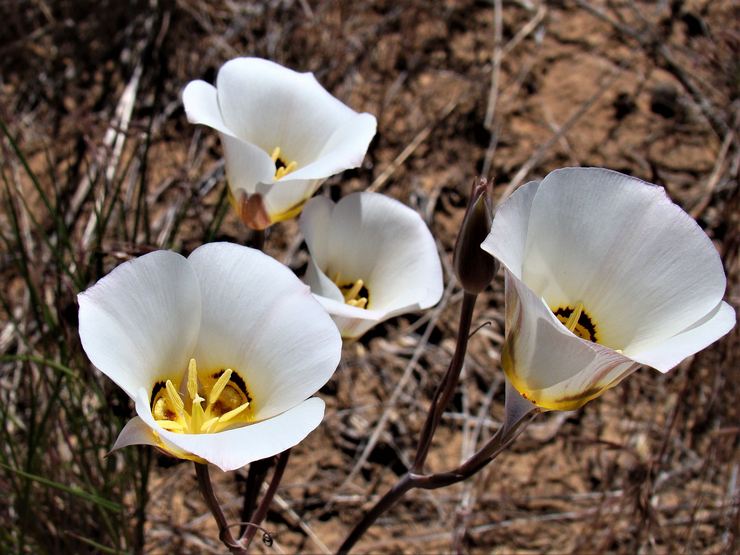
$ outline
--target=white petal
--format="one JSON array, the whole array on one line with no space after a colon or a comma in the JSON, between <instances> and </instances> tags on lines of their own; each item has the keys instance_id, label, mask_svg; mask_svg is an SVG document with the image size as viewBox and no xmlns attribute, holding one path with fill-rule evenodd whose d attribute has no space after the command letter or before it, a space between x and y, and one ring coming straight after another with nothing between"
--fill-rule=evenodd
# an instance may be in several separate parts
<instances>
[{"instance_id":1,"label":"white petal","mask_svg":"<svg viewBox=\"0 0 740 555\"><path fill-rule=\"evenodd\" d=\"M721 301L718 306L700 321L672 337L646 350L634 352L630 350L625 351L625 355L641 363L652 367L662 372L666 372L675 366L687 357L703 349L730 331L735 325L736 320L735 309L727 303Z\"/></svg>"},{"instance_id":2,"label":"white petal","mask_svg":"<svg viewBox=\"0 0 740 555\"><path fill-rule=\"evenodd\" d=\"M273 221L280 221L283 219L282 215L286 213L295 212L296 209L300 209L303 205L315 192L321 186L322 180L299 180L282 178L281 180L268 184L258 184L257 190L263 197L266 210ZM289 178L293 174L288 174Z\"/></svg>"},{"instance_id":3,"label":"white petal","mask_svg":"<svg viewBox=\"0 0 740 555\"><path fill-rule=\"evenodd\" d=\"M140 417L137 416L128 421L120 433L114 445L111 449L112 452L125 447L133 445L147 445L158 446L158 444L152 428L143 421Z\"/></svg>"},{"instance_id":4,"label":"white petal","mask_svg":"<svg viewBox=\"0 0 740 555\"><path fill-rule=\"evenodd\" d=\"M330 280L328 276L320 269L312 257L309 261L304 279L311 289L312 292L315 296L325 298L334 302L342 307L355 308L348 305L344 302L344 298L341 292L335 283ZM355 309L361 311L366 309ZM332 313L331 309L329 312Z\"/></svg>"},{"instance_id":5,"label":"white petal","mask_svg":"<svg viewBox=\"0 0 740 555\"><path fill-rule=\"evenodd\" d=\"M329 258L329 234L331 230L331 217L335 204L325 197L318 197L311 200L304 209L299 223L311 253L304 279L316 298L331 316L343 338L350 339L359 337L380 322L390 317L387 312L358 308L345 303L343 295L337 286L321 269Z\"/></svg>"},{"instance_id":6,"label":"white petal","mask_svg":"<svg viewBox=\"0 0 740 555\"><path fill-rule=\"evenodd\" d=\"M527 399L543 408L559 410L574 410L618 383L639 366L628 358L604 346L581 339L570 332L555 317L545 303L511 272L505 269L506 285L506 341L502 356L503 367L513 386Z\"/></svg>"},{"instance_id":7,"label":"white petal","mask_svg":"<svg viewBox=\"0 0 740 555\"><path fill-rule=\"evenodd\" d=\"M375 135L377 125L375 117L366 113L354 115L332 134L316 160L298 169L286 177L290 179L317 179L329 177L347 169L359 167L362 163L370 142Z\"/></svg>"},{"instance_id":8,"label":"white petal","mask_svg":"<svg viewBox=\"0 0 740 555\"><path fill-rule=\"evenodd\" d=\"M339 301L329 298L320 296L315 294L316 299L331 316L339 331L343 339L352 339L357 338L379 323L390 318L396 314L356 307L346 304L343 299ZM395 313L399 314L417 309L419 307L405 307L405 309L401 309Z\"/></svg>"},{"instance_id":9,"label":"white petal","mask_svg":"<svg viewBox=\"0 0 740 555\"><path fill-rule=\"evenodd\" d=\"M615 349L638 351L655 346L696 322L716 307L724 293L725 279L720 258L710 241L694 220L668 199L661 188L615 172L598 168L571 168L553 171L540 184L532 203L522 277L529 287L546 299L551 308L582 302L598 328L599 341Z\"/></svg>"},{"instance_id":10,"label":"white petal","mask_svg":"<svg viewBox=\"0 0 740 555\"><path fill-rule=\"evenodd\" d=\"M330 237L330 259L324 271L333 277L333 273L339 273L342 280L352 281L363 278L370 293L369 308L384 312L389 312L412 306L423 309L434 305L441 297L443 291L442 270L434 239L426 225L416 212L397 201L381 194L364 192L351 194L344 198L336 205L332 218Z\"/></svg>"},{"instance_id":11,"label":"white petal","mask_svg":"<svg viewBox=\"0 0 740 555\"><path fill-rule=\"evenodd\" d=\"M257 192L259 184L271 184L274 176L275 166L269 155L257 147L241 140L221 133L221 140L223 145L227 179L229 186L236 196L236 191L242 190L249 194Z\"/></svg>"},{"instance_id":12,"label":"white petal","mask_svg":"<svg viewBox=\"0 0 740 555\"><path fill-rule=\"evenodd\" d=\"M222 118L218 102L216 88L200 79L189 83L185 88L182 94L182 99L185 111L189 122L196 124L202 124L213 128L224 134L230 135L234 134Z\"/></svg>"},{"instance_id":13,"label":"white petal","mask_svg":"<svg viewBox=\"0 0 740 555\"><path fill-rule=\"evenodd\" d=\"M327 382L337 367L341 351L341 339L329 316L314 299L309 290L289 269L263 253L249 248L227 243L213 243L197 248L188 259L197 274L201 289L203 310L202 325L195 356L199 366L207 369L232 368L244 379L252 395L256 419L265 419L293 408L314 393Z\"/></svg>"},{"instance_id":14,"label":"white petal","mask_svg":"<svg viewBox=\"0 0 740 555\"><path fill-rule=\"evenodd\" d=\"M433 237L419 215L401 203L383 195L365 192L352 194L344 198L336 205L322 197L314 199L305 207L300 223L312 258L305 278L326 309L331 314L343 337L355 338L383 320L402 313L429 307L437 302L442 294L442 270ZM369 293L368 309L361 309L344 304L343 296L333 281L338 279L343 286L362 278Z\"/></svg>"},{"instance_id":15,"label":"white petal","mask_svg":"<svg viewBox=\"0 0 740 555\"><path fill-rule=\"evenodd\" d=\"M151 427L168 446L173 446L177 449L205 460L217 466L224 471L235 470L251 462L275 455L295 446L320 424L323 417L325 406L323 400L316 398L307 399L295 407L272 418L234 429L212 434L179 434L162 429L154 421L145 395L138 395L137 400L137 412L143 421Z\"/></svg>"},{"instance_id":16,"label":"white petal","mask_svg":"<svg viewBox=\"0 0 740 555\"><path fill-rule=\"evenodd\" d=\"M497 210L491 226L491 230L488 236L482 244L481 248L495 257L516 276L521 278L529 221L529 216L533 200L540 183L534 181L525 184L516 190Z\"/></svg>"},{"instance_id":17,"label":"white petal","mask_svg":"<svg viewBox=\"0 0 740 555\"><path fill-rule=\"evenodd\" d=\"M175 369L186 367L197 337L201 318L200 289L195 274L185 258L170 251L156 251L120 265L95 285L79 295L79 331L83 348L94 365L133 397L140 386L150 389L156 381L170 377Z\"/></svg>"},{"instance_id":18,"label":"white petal","mask_svg":"<svg viewBox=\"0 0 740 555\"><path fill-rule=\"evenodd\" d=\"M312 260L321 268L326 266L329 261L329 238L331 230L331 220L335 205L330 199L322 196L318 196L310 200L304 208L299 220L299 226L307 244L310 250Z\"/></svg>"},{"instance_id":19,"label":"white petal","mask_svg":"<svg viewBox=\"0 0 740 555\"><path fill-rule=\"evenodd\" d=\"M289 162L295 160L301 168L316 159L336 129L355 115L353 111L327 92L310 73L298 73L267 60L252 58L238 58L228 62L220 69L217 79L218 98L223 118L239 137L258 146L269 153L278 145Z\"/></svg>"}]
</instances>

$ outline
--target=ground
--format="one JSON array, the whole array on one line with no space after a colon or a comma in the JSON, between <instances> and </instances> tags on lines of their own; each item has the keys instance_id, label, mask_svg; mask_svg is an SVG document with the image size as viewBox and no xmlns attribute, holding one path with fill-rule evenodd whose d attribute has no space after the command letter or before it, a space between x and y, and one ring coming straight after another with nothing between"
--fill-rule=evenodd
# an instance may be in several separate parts
<instances>
[{"instance_id":1,"label":"ground","mask_svg":"<svg viewBox=\"0 0 740 555\"><path fill-rule=\"evenodd\" d=\"M733 1L530 0L276 1L266 2L28 0L0 7L5 27L0 44L0 118L7 132L2 140L2 314L0 374L3 441L0 476L0 547L6 552L76 552L223 553L214 522L197 492L192 468L142 448L104 458L132 408L123 394L90 367L77 339L75 294L124 260L161 247L188 253L206 240L251 241L251 236L225 202L222 153L216 132L188 124L178 95L190 79L213 80L224 61L240 55L261 56L314 75L328 90L356 110L376 114L379 129L362 167L328 180L320 192L334 198L367 189L392 196L420 212L436 238L445 269L446 294L436 309L391 320L345 348L339 370L319 394L328 403L325 421L294 452L265 526L276 539L272 547L255 542L255 552L333 552L358 517L407 469L431 395L452 354L461 298L450 269L452 248L474 176L491 177L497 201L522 184L563 166L605 166L656 183L699 222L721 255L728 278L727 301L740 305L738 169L739 9ZM356 552L573 553L730 553L738 550L738 333L734 332L665 375L644 368L581 410L540 415L511 448L471 481L444 490L410 493L369 530ZM503 405L503 376L498 362L503 336L503 280L500 274L476 305L470 349L459 388L438 432L429 461L439 471L460 462L499 427ZM302 275L308 258L295 221L270 227L264 250ZM246 471L213 473L228 518L237 521Z\"/></svg>"}]
</instances>

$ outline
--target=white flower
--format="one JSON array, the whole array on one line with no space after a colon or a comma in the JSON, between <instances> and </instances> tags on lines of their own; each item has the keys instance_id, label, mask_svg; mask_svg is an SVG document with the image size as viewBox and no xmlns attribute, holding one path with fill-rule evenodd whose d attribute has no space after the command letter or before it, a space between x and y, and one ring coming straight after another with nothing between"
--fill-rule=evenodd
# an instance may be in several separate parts
<instances>
[{"instance_id":1,"label":"white flower","mask_svg":"<svg viewBox=\"0 0 740 555\"><path fill-rule=\"evenodd\" d=\"M299 222L311 256L305 278L315 296L332 316L344 338L357 338L378 323L405 312L428 308L440 300L443 288L441 265L434 240L428 228L418 214L398 201L380 194L364 192L348 195L335 204L325 197L316 197L307 204Z\"/></svg>"},{"instance_id":2,"label":"white flower","mask_svg":"<svg viewBox=\"0 0 740 555\"><path fill-rule=\"evenodd\" d=\"M527 183L500 207L482 248L499 259L505 268L506 298L506 340L501 359L508 379L525 398L546 409L569 410L579 407L615 385L642 364L665 372L727 333L735 325L735 310L722 300L726 283L721 260L710 240L691 217L669 200L662 188L616 172L598 168L568 168L551 172L543 181Z\"/></svg>"},{"instance_id":3,"label":"white flower","mask_svg":"<svg viewBox=\"0 0 740 555\"><path fill-rule=\"evenodd\" d=\"M357 113L332 96L319 84L311 73L298 73L270 61L256 58L238 58L225 63L218 73L216 88L203 81L190 81L183 93L183 102L189 122L207 125L220 132L226 163L226 171L232 202L245 224L255 229L262 229L276 222L295 217L325 178L360 165L376 129L376 117L366 113Z\"/></svg>"},{"instance_id":4,"label":"white flower","mask_svg":"<svg viewBox=\"0 0 740 555\"><path fill-rule=\"evenodd\" d=\"M187 259L171 251L157 251L121 265L79 296L79 330L83 347L93 364L123 389L135 401L137 414L122 431L113 449L133 444L151 444L179 458L211 462L227 472L294 446L319 424L324 414L324 401L310 397L331 377L339 361L342 342L333 323L308 290L290 270L259 251L227 243L214 243L198 247Z\"/></svg>"}]
</instances>

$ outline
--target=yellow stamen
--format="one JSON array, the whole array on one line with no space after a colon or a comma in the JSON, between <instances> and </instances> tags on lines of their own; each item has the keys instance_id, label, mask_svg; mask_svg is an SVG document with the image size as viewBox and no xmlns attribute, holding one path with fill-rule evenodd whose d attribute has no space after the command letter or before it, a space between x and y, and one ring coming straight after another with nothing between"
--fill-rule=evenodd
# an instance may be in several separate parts
<instances>
[{"instance_id":1,"label":"yellow stamen","mask_svg":"<svg viewBox=\"0 0 740 555\"><path fill-rule=\"evenodd\" d=\"M224 414L219 418L219 422L224 423L230 420L248 408L250 403L247 402Z\"/></svg>"},{"instance_id":2,"label":"yellow stamen","mask_svg":"<svg viewBox=\"0 0 740 555\"><path fill-rule=\"evenodd\" d=\"M205 421L202 425L202 429L204 433L212 433L220 419L220 417L214 417Z\"/></svg>"},{"instance_id":3,"label":"yellow stamen","mask_svg":"<svg viewBox=\"0 0 740 555\"><path fill-rule=\"evenodd\" d=\"M290 173L294 171L297 167L297 161L291 161L287 166L281 167L277 169L275 175L275 179L278 180Z\"/></svg>"},{"instance_id":4,"label":"yellow stamen","mask_svg":"<svg viewBox=\"0 0 740 555\"><path fill-rule=\"evenodd\" d=\"M341 284L340 279L340 274L337 272L331 280L341 289L345 304L363 309L367 307L369 301L367 288L363 279L358 279L348 284Z\"/></svg>"},{"instance_id":5,"label":"yellow stamen","mask_svg":"<svg viewBox=\"0 0 740 555\"><path fill-rule=\"evenodd\" d=\"M276 167L276 170L273 179L278 180L297 169L298 165L296 161L292 161L288 162L280 156L282 152L280 147L275 147L272 152L271 158Z\"/></svg>"},{"instance_id":6,"label":"yellow stamen","mask_svg":"<svg viewBox=\"0 0 740 555\"><path fill-rule=\"evenodd\" d=\"M244 381L230 369L225 369L219 372L202 374L200 382L196 360L190 359L188 366L186 387L190 402L183 399L171 380L155 385L152 401L152 412L156 421L162 429L179 433L197 434L202 433L215 433L233 426L236 418L240 417L236 422L245 424L251 421L251 400ZM207 393L207 400L198 392L201 385Z\"/></svg>"},{"instance_id":7,"label":"yellow stamen","mask_svg":"<svg viewBox=\"0 0 740 555\"><path fill-rule=\"evenodd\" d=\"M169 420L156 420L157 424L164 429L177 432L185 432L185 426L181 422Z\"/></svg>"},{"instance_id":8,"label":"yellow stamen","mask_svg":"<svg viewBox=\"0 0 740 555\"><path fill-rule=\"evenodd\" d=\"M187 387L189 395L191 399L195 399L198 395L197 390L198 392L197 368L195 359L191 358L189 362L188 371L188 378Z\"/></svg>"},{"instance_id":9,"label":"yellow stamen","mask_svg":"<svg viewBox=\"0 0 740 555\"><path fill-rule=\"evenodd\" d=\"M178 413L182 414L184 411L184 403L182 399L170 379L165 383L166 388L167 398L170 403L174 406Z\"/></svg>"},{"instance_id":10,"label":"yellow stamen","mask_svg":"<svg viewBox=\"0 0 740 555\"><path fill-rule=\"evenodd\" d=\"M351 300L355 299L364 285L363 279L357 279L348 292L344 293L345 302L349 302Z\"/></svg>"},{"instance_id":11,"label":"yellow stamen","mask_svg":"<svg viewBox=\"0 0 740 555\"><path fill-rule=\"evenodd\" d=\"M209 404L211 405L215 404L229 382L233 371L230 369L226 369L222 375L219 378L211 390L209 397Z\"/></svg>"},{"instance_id":12,"label":"yellow stamen","mask_svg":"<svg viewBox=\"0 0 740 555\"><path fill-rule=\"evenodd\" d=\"M582 339L598 343L597 330L594 320L585 308L583 303L579 301L574 307L568 306L562 306L551 309L559 321L571 332Z\"/></svg>"},{"instance_id":13,"label":"yellow stamen","mask_svg":"<svg viewBox=\"0 0 740 555\"><path fill-rule=\"evenodd\" d=\"M368 300L366 297L361 297L359 298L346 301L346 304L356 307L361 308L366 308Z\"/></svg>"},{"instance_id":14,"label":"yellow stamen","mask_svg":"<svg viewBox=\"0 0 740 555\"><path fill-rule=\"evenodd\" d=\"M565 324L567 329L572 332L575 328L578 322L583 311L583 303L579 301L576 305Z\"/></svg>"}]
</instances>

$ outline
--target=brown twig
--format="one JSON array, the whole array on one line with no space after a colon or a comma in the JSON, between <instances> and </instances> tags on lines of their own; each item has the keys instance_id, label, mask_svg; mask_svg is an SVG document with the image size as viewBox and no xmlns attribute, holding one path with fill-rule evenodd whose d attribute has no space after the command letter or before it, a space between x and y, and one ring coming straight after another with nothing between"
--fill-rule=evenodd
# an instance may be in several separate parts
<instances>
[{"instance_id":1,"label":"brown twig","mask_svg":"<svg viewBox=\"0 0 740 555\"><path fill-rule=\"evenodd\" d=\"M250 464L247 476L242 508L241 515L241 520L242 524L239 533L242 538L247 530L247 523L251 521L256 506L259 493L268 471L273 462L273 456L268 458L254 461Z\"/></svg>"},{"instance_id":2,"label":"brown twig","mask_svg":"<svg viewBox=\"0 0 740 555\"><path fill-rule=\"evenodd\" d=\"M284 474L285 469L287 465L290 453L289 449L277 455L277 461L272 478L268 487L259 506L251 519L251 525L242 534L241 540L245 543L248 548L260 524L267 514L270 505L273 499Z\"/></svg>"},{"instance_id":3,"label":"brown twig","mask_svg":"<svg viewBox=\"0 0 740 555\"><path fill-rule=\"evenodd\" d=\"M419 473L423 471L423 467L430 447L432 439L441 419L443 411L447 407L456 387L465 357L469 337L473 311L477 296L466 292L463 297L456 347L445 376L435 392L427 418L421 432L414 462L411 469L411 473Z\"/></svg>"},{"instance_id":4,"label":"brown twig","mask_svg":"<svg viewBox=\"0 0 740 555\"><path fill-rule=\"evenodd\" d=\"M209 509L213 515L219 529L219 537L224 544L230 551L234 555L246 555L247 551L243 545L232 536L229 526L219 502L214 493L207 464L197 463L196 461L195 467L199 488Z\"/></svg>"},{"instance_id":5,"label":"brown twig","mask_svg":"<svg viewBox=\"0 0 740 555\"><path fill-rule=\"evenodd\" d=\"M519 435L526 425L539 412L533 405L524 411L509 410L507 402L507 414L506 420L500 429L487 443L465 462L456 468L449 471L425 475L408 472L371 508L355 526L339 548L337 554L347 554L377 518L392 507L409 491L416 488L425 489L439 489L466 480L475 474L492 461ZM507 401L509 393L510 389L507 389Z\"/></svg>"}]
</instances>

